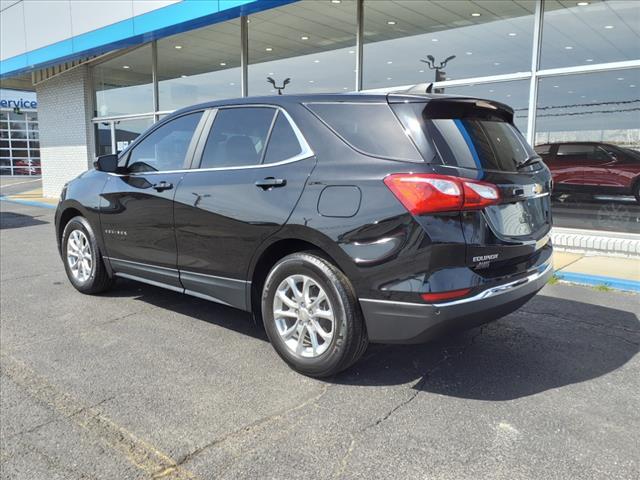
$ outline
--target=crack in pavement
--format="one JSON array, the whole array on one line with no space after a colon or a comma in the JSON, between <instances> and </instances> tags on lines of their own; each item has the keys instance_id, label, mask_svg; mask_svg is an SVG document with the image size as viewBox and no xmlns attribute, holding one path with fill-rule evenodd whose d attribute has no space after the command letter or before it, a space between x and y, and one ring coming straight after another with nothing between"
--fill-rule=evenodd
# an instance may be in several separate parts
<instances>
[{"instance_id":1,"label":"crack in pavement","mask_svg":"<svg viewBox=\"0 0 640 480\"><path fill-rule=\"evenodd\" d=\"M101 411L86 405L51 383L48 379L34 371L24 363L2 351L0 355L1 374L9 379L22 388L33 399L46 405L55 412L71 420L75 426L82 428L97 442L109 448L114 452L121 455L134 466L149 476L157 472L171 468L166 477L175 480L196 480L197 478L192 472L177 466L174 459L119 425L105 415Z\"/></svg>"},{"instance_id":2,"label":"crack in pavement","mask_svg":"<svg viewBox=\"0 0 640 480\"><path fill-rule=\"evenodd\" d=\"M60 338L68 337L72 335L76 335L80 336L92 331L97 327L108 325L116 322L154 309L159 307L152 306L152 307L133 312L127 313L114 318L102 321L84 328L80 328L75 330L70 330L58 335L53 335L46 337L34 342L25 342L10 346L7 350L10 352L19 349L53 341Z\"/></svg>"},{"instance_id":3,"label":"crack in pavement","mask_svg":"<svg viewBox=\"0 0 640 480\"><path fill-rule=\"evenodd\" d=\"M475 342L478 337L484 333L485 325L479 327L479 331L465 344L459 347L455 347L458 351L454 354L449 354L449 348L444 347L442 357L422 374L420 379L411 387L414 391L405 399L393 407L385 414L375 421L368 424L361 429L354 433L349 433L351 441L347 450L341 459L333 473L331 478L339 478L344 472L351 456L356 447L357 437L362 435L369 430L377 427L389 419L397 412L408 405L415 400L428 380L432 373L436 371L442 364L452 358L460 358Z\"/></svg>"},{"instance_id":4,"label":"crack in pavement","mask_svg":"<svg viewBox=\"0 0 640 480\"><path fill-rule=\"evenodd\" d=\"M60 418L53 418L28 429L23 430L15 433L5 438L6 441L13 439L16 437L32 433L45 426L56 423L62 421L66 419L70 419L79 414L89 409L95 409L103 404L116 398L115 395L104 399L97 403L89 406L84 406L67 416L63 416Z\"/></svg>"},{"instance_id":5,"label":"crack in pavement","mask_svg":"<svg viewBox=\"0 0 640 480\"><path fill-rule=\"evenodd\" d=\"M39 277L55 273L59 273L58 272L57 270L50 270L52 271L48 271L31 274L22 276L14 277L4 277L0 279L0 283L2 283L13 282L17 280L21 280L35 277Z\"/></svg>"},{"instance_id":6,"label":"crack in pavement","mask_svg":"<svg viewBox=\"0 0 640 480\"><path fill-rule=\"evenodd\" d=\"M634 346L639 346L640 342L635 342L622 336L610 333L604 330L614 329L635 335L640 335L640 331L624 327L605 325L593 322L586 321L575 317L567 318L564 316L552 312L536 311L520 310L516 313L545 316L560 320L563 320L569 322L574 322L584 326L593 327L592 330L600 330L598 333L605 336L619 340Z\"/></svg>"},{"instance_id":7,"label":"crack in pavement","mask_svg":"<svg viewBox=\"0 0 640 480\"><path fill-rule=\"evenodd\" d=\"M210 442L184 455L167 469L157 471L153 475L153 479L163 478L165 471L174 468L178 468L192 460L206 450L213 447L221 445L230 440L241 437L248 434L259 427L279 420L290 413L312 405L321 399L328 391L330 384L326 383L322 387L320 392L305 400L301 403L257 420L214 439Z\"/></svg>"}]
</instances>

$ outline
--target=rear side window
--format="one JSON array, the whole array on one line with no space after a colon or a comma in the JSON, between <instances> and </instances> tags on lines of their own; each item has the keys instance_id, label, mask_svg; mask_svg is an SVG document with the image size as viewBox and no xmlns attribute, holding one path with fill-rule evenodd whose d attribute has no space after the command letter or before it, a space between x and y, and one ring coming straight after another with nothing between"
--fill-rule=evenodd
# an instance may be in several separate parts
<instances>
[{"instance_id":1,"label":"rear side window","mask_svg":"<svg viewBox=\"0 0 640 480\"><path fill-rule=\"evenodd\" d=\"M234 108L220 109L217 113L206 143L202 156L200 168L209 168L256 165L261 163L267 141L267 137L277 110L269 107L242 107Z\"/></svg>"},{"instance_id":2,"label":"rear side window","mask_svg":"<svg viewBox=\"0 0 640 480\"><path fill-rule=\"evenodd\" d=\"M134 147L128 157L128 171L133 172L143 172L176 170L184 168L186 154L193 135L202 115L202 111L181 116L166 123L155 130Z\"/></svg>"},{"instance_id":3,"label":"rear side window","mask_svg":"<svg viewBox=\"0 0 640 480\"><path fill-rule=\"evenodd\" d=\"M417 161L423 161L418 152L405 133L401 125L387 104L364 103L360 104L334 103L313 103L305 105L331 128L347 143L355 149L372 156L394 159Z\"/></svg>"},{"instance_id":4,"label":"rear side window","mask_svg":"<svg viewBox=\"0 0 640 480\"><path fill-rule=\"evenodd\" d=\"M289 159L302 153L302 148L294 131L291 125L283 113L279 112L270 137L265 157L264 163L273 163Z\"/></svg>"},{"instance_id":5,"label":"rear side window","mask_svg":"<svg viewBox=\"0 0 640 480\"><path fill-rule=\"evenodd\" d=\"M514 125L496 115L488 114L482 110L476 112L471 108L461 112L459 118L454 110L450 119L440 111L437 118L432 118L424 104L418 103L393 105L396 111L412 137L420 149L426 161L434 161L434 151L438 153L436 159L447 165L458 167L481 170L517 171L518 165L537 155Z\"/></svg>"}]
</instances>

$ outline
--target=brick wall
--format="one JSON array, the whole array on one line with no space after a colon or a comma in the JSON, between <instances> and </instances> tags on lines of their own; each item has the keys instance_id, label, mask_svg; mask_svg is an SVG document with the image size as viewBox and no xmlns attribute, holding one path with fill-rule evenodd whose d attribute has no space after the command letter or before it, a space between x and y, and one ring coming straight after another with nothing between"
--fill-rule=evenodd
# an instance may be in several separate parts
<instances>
[{"instance_id":1,"label":"brick wall","mask_svg":"<svg viewBox=\"0 0 640 480\"><path fill-rule=\"evenodd\" d=\"M80 66L46 81L36 87L37 94L40 137L40 149L43 185L43 195L47 197L57 197L65 183L92 166L94 158L94 135L91 120L93 113L93 102L89 67Z\"/></svg>"}]
</instances>

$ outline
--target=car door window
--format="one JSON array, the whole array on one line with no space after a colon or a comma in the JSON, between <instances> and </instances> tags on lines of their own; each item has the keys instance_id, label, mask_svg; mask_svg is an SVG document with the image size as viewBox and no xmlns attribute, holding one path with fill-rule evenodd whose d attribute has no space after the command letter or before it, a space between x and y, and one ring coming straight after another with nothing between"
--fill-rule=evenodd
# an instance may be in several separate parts
<instances>
[{"instance_id":1,"label":"car door window","mask_svg":"<svg viewBox=\"0 0 640 480\"><path fill-rule=\"evenodd\" d=\"M265 157L264 163L273 163L289 159L302 153L302 147L291 125L283 113L279 112L269 140Z\"/></svg>"},{"instance_id":2,"label":"car door window","mask_svg":"<svg viewBox=\"0 0 640 480\"><path fill-rule=\"evenodd\" d=\"M591 145L567 144L563 144L558 147L558 150L556 155L558 160L565 160L569 161L574 160L586 160L592 156L594 151L595 147Z\"/></svg>"},{"instance_id":3,"label":"car door window","mask_svg":"<svg viewBox=\"0 0 640 480\"><path fill-rule=\"evenodd\" d=\"M265 149L268 135L272 125L276 109L268 107L242 107L240 108L223 108L218 111L204 148L200 168L210 168L257 165L261 163Z\"/></svg>"},{"instance_id":4,"label":"car door window","mask_svg":"<svg viewBox=\"0 0 640 480\"><path fill-rule=\"evenodd\" d=\"M595 148L591 158L598 161L604 162L608 162L612 160L612 156L603 149L599 147L598 147L596 148Z\"/></svg>"},{"instance_id":5,"label":"car door window","mask_svg":"<svg viewBox=\"0 0 640 480\"><path fill-rule=\"evenodd\" d=\"M176 170L184 168L186 154L196 128L202 116L202 111L181 116L162 125L134 146L128 157L128 170L133 173Z\"/></svg>"}]
</instances>

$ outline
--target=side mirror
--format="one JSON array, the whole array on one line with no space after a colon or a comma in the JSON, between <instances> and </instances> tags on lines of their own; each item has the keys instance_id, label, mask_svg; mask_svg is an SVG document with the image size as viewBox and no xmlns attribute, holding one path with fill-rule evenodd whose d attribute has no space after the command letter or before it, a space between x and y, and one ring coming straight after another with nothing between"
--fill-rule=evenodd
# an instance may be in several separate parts
<instances>
[{"instance_id":1,"label":"side mirror","mask_svg":"<svg viewBox=\"0 0 640 480\"><path fill-rule=\"evenodd\" d=\"M109 154L107 155L103 155L98 157L94 164L94 168L99 171L110 173L116 172L118 168L118 156L115 154Z\"/></svg>"},{"instance_id":2,"label":"side mirror","mask_svg":"<svg viewBox=\"0 0 640 480\"><path fill-rule=\"evenodd\" d=\"M607 151L608 154L611 159L615 161L617 158L616 152L611 151Z\"/></svg>"}]
</instances>

